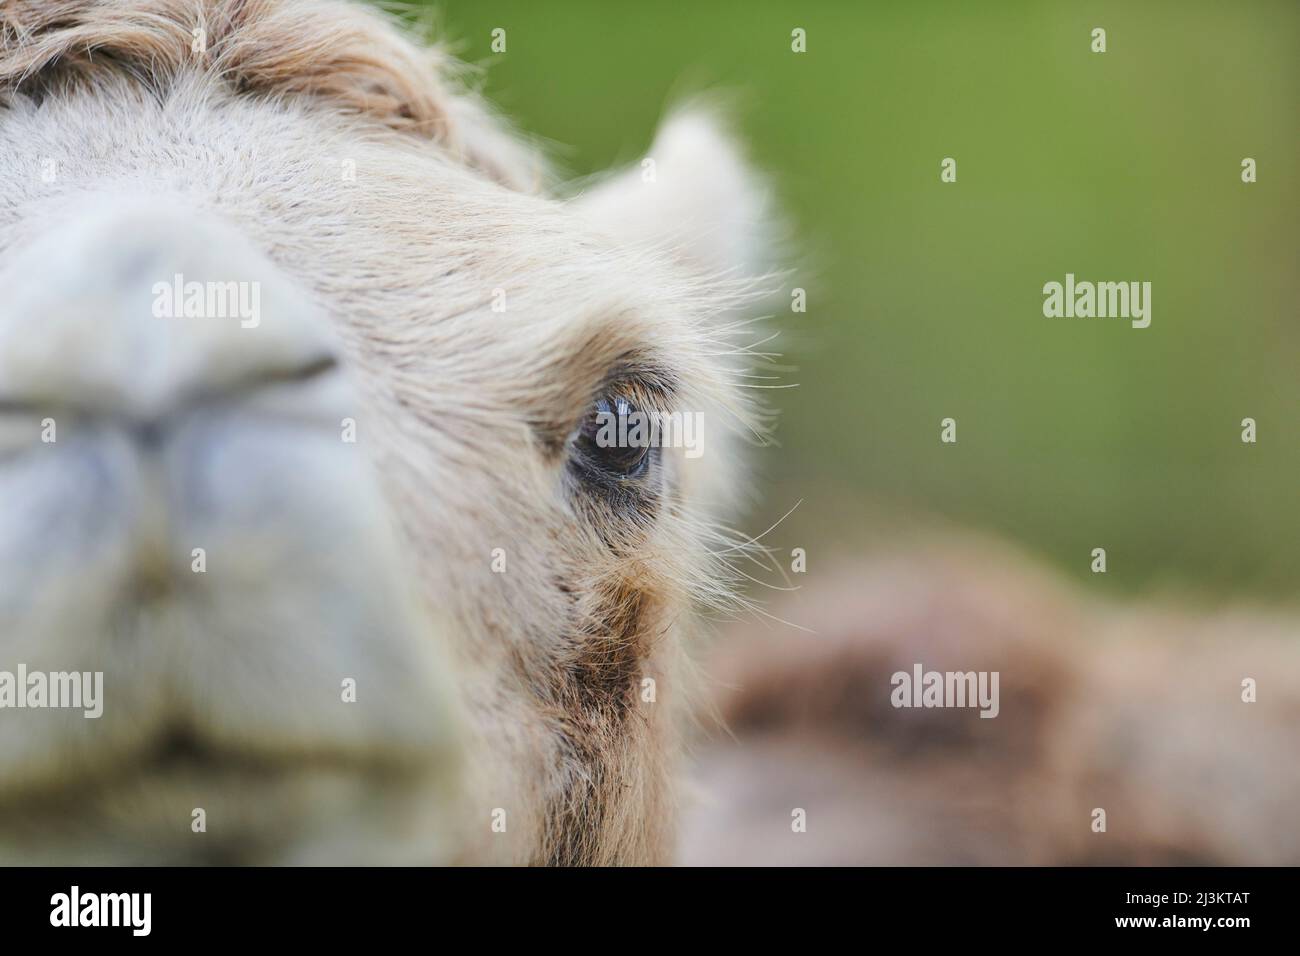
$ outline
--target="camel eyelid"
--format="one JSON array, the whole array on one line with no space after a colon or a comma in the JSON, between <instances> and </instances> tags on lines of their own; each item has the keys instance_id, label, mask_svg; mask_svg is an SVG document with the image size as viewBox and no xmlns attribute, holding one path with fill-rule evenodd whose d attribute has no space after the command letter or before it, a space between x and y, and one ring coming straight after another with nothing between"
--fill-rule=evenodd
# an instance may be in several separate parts
<instances>
[{"instance_id":1,"label":"camel eyelid","mask_svg":"<svg viewBox=\"0 0 1300 956\"><path fill-rule=\"evenodd\" d=\"M571 442L592 410L602 398L625 398L644 412L670 412L677 401L679 389L677 378L660 363L643 361L636 357L623 356L610 365L604 375L588 390L571 395L562 414L533 419L530 424L547 459L554 461L567 457Z\"/></svg>"},{"instance_id":2,"label":"camel eyelid","mask_svg":"<svg viewBox=\"0 0 1300 956\"><path fill-rule=\"evenodd\" d=\"M664 412L671 411L677 399L679 390L676 376L659 363L640 361L629 361L625 359L612 366L593 394L581 414L585 414L601 398L620 398L628 400L636 407L644 411Z\"/></svg>"}]
</instances>

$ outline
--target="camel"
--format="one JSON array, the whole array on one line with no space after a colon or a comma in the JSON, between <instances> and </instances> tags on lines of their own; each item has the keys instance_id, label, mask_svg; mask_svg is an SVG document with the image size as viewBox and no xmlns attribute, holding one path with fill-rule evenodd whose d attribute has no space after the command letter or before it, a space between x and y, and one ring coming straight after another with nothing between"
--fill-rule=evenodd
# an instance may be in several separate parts
<instances>
[{"instance_id":1,"label":"camel","mask_svg":"<svg viewBox=\"0 0 1300 956\"><path fill-rule=\"evenodd\" d=\"M1036 558L987 536L945 528L883 540L872 552L821 557L834 569L772 606L771 612L807 629L738 627L718 640L704 662L716 719L692 750L691 789L698 794L683 816L678 863L715 865L1040 866L1297 865L1300 839L1293 822L1300 778L1294 757L1300 702L1300 658L1293 607L1195 601L1182 594L1121 600L1087 593ZM1000 676L996 718L976 707L899 707L890 678L917 667Z\"/></svg>"},{"instance_id":2,"label":"camel","mask_svg":"<svg viewBox=\"0 0 1300 956\"><path fill-rule=\"evenodd\" d=\"M766 416L748 383L757 333L749 319L766 286L770 196L716 111L700 103L674 111L653 140L654 177L635 167L563 195L539 152L456 82L456 63L373 9L343 0L10 0L0 7L0 489L0 668L32 674L102 675L102 715L47 705L0 710L0 860L9 863L667 863L673 854L680 722L692 677L685 650L707 609L730 606L746 539L724 530L727 513L743 495L743 445L764 435ZM597 442L593 423L612 411L698 420L707 443Z\"/></svg>"},{"instance_id":3,"label":"camel","mask_svg":"<svg viewBox=\"0 0 1300 956\"><path fill-rule=\"evenodd\" d=\"M1157 609L1098 607L1000 550L942 548L883 561L843 560L843 580L823 580L774 614L809 628L766 635L749 620L709 651L708 614L745 608L741 586L770 555L730 525L747 494L746 445L766 438L764 334L753 323L782 259L771 192L716 109L696 102L667 117L642 163L567 190L536 148L458 82L458 64L371 8L344 0L5 0L0 5L0 744L0 863L452 864L1296 862L1294 734L1297 692L1292 617L1251 612L1211 618ZM891 675L934 671L999 698L980 708L891 707ZM717 735L692 729L694 712L723 718Z\"/></svg>"}]
</instances>

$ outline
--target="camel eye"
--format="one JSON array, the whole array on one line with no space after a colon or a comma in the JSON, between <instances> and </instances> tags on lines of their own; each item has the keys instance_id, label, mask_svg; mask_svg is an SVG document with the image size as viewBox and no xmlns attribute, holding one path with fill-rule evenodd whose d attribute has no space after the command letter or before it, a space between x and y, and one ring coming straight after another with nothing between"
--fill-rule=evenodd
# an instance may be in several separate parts
<instances>
[{"instance_id":1,"label":"camel eye","mask_svg":"<svg viewBox=\"0 0 1300 956\"><path fill-rule=\"evenodd\" d=\"M653 439L650 416L638 410L629 399L619 396L599 398L580 426L575 441L575 451L579 466L593 478L633 479L644 473L650 461Z\"/></svg>"}]
</instances>

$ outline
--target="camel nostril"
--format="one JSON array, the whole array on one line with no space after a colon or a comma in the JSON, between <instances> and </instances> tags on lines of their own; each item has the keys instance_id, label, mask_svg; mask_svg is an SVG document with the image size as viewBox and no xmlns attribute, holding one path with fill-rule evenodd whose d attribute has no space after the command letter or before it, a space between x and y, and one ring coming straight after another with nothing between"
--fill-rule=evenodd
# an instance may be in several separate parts
<instances>
[{"instance_id":1,"label":"camel nostril","mask_svg":"<svg viewBox=\"0 0 1300 956\"><path fill-rule=\"evenodd\" d=\"M160 419L150 419L145 421L133 424L131 431L136 443L142 450L155 451L161 447L166 435L166 427Z\"/></svg>"},{"instance_id":2,"label":"camel nostril","mask_svg":"<svg viewBox=\"0 0 1300 956\"><path fill-rule=\"evenodd\" d=\"M309 381L326 375L338 369L340 364L333 355L323 354L293 367L263 371L245 383L240 383L245 387L252 387L285 383Z\"/></svg>"},{"instance_id":3,"label":"camel nostril","mask_svg":"<svg viewBox=\"0 0 1300 956\"><path fill-rule=\"evenodd\" d=\"M323 355L306 364L294 373L293 378L300 380L317 377L337 369L339 365L338 360L331 355Z\"/></svg>"},{"instance_id":4,"label":"camel nostril","mask_svg":"<svg viewBox=\"0 0 1300 956\"><path fill-rule=\"evenodd\" d=\"M254 394L263 389L274 390L277 386L292 385L298 383L310 384L325 378L341 367L333 354L323 353L297 363L253 370L246 375L227 382L218 388L202 387L190 391L182 396L171 414L189 409L236 400ZM152 427L146 422L145 428ZM146 437L141 431L140 438Z\"/></svg>"},{"instance_id":5,"label":"camel nostril","mask_svg":"<svg viewBox=\"0 0 1300 956\"><path fill-rule=\"evenodd\" d=\"M161 558L139 562L135 569L129 585L129 596L134 607L141 608L150 607L161 603L172 597L174 590L174 583L170 569Z\"/></svg>"},{"instance_id":6,"label":"camel nostril","mask_svg":"<svg viewBox=\"0 0 1300 956\"><path fill-rule=\"evenodd\" d=\"M183 726L172 726L161 735L155 744L153 755L154 762L159 766L184 762L201 762L208 754L191 730Z\"/></svg>"}]
</instances>

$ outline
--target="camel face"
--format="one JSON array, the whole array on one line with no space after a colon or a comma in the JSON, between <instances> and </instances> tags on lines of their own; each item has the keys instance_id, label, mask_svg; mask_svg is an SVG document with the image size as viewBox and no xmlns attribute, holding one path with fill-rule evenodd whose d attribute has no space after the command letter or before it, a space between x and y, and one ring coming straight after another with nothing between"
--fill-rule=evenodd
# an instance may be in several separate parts
<instances>
[{"instance_id":1,"label":"camel face","mask_svg":"<svg viewBox=\"0 0 1300 956\"><path fill-rule=\"evenodd\" d=\"M348 4L273 2L234 5L147 1L10 4L0 18L7 42L0 61L0 496L0 858L7 862L640 862L664 860L671 841L675 710L695 608L726 593L713 509L737 493L731 436L751 419L737 384L736 312L762 205L733 151L706 117L690 113L668 124L651 150L656 173L616 176L569 203L537 194L538 163L379 17ZM605 440L600 426L632 415L691 424L692 442Z\"/></svg>"}]
</instances>

